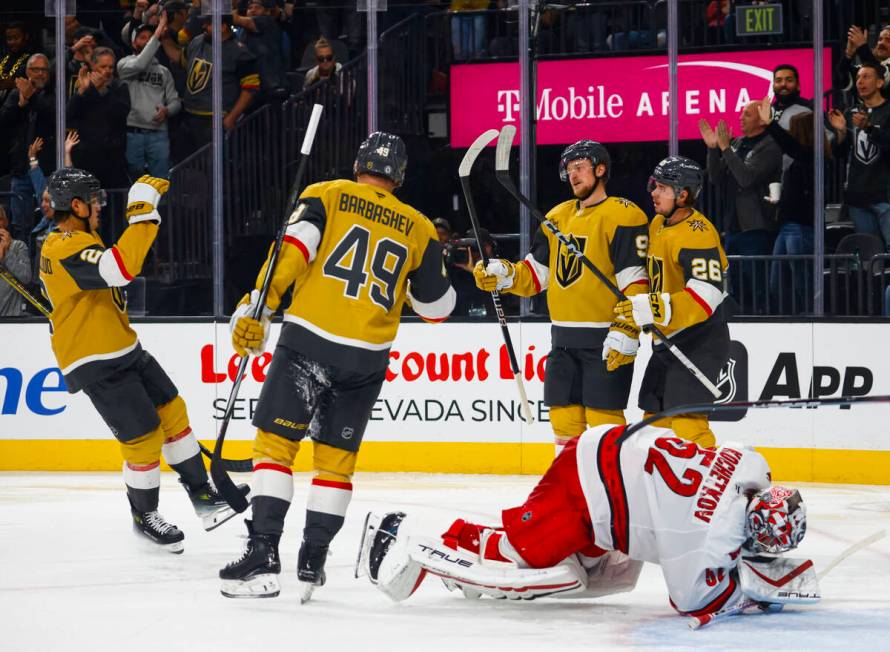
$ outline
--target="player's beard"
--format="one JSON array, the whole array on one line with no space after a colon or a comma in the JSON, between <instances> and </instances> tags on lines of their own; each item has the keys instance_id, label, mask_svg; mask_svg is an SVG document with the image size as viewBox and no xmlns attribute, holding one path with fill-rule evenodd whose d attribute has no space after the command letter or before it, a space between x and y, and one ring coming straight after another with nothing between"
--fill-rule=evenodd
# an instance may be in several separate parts
<instances>
[{"instance_id":1,"label":"player's beard","mask_svg":"<svg viewBox=\"0 0 890 652\"><path fill-rule=\"evenodd\" d=\"M595 180L593 184L581 195L574 193L577 200L582 203L588 199L597 189L603 177L596 177L595 175Z\"/></svg>"}]
</instances>

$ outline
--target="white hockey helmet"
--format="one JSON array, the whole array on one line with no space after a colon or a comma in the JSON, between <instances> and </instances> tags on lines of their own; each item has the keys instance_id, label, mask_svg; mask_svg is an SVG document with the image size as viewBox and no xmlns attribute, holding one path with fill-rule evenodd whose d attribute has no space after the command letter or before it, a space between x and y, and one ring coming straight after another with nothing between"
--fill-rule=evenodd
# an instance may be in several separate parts
<instances>
[{"instance_id":1,"label":"white hockey helmet","mask_svg":"<svg viewBox=\"0 0 890 652\"><path fill-rule=\"evenodd\" d=\"M743 547L756 554L780 554L796 548L802 540L806 532L806 507L798 490L780 486L773 486L752 497L746 511L746 529L747 539Z\"/></svg>"}]
</instances>

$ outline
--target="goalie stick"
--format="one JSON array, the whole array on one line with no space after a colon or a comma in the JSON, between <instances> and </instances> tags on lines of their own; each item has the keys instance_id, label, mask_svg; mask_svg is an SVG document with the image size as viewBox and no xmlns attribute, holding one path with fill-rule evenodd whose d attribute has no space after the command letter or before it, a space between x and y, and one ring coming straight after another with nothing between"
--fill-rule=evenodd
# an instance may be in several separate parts
<instances>
[{"instance_id":1,"label":"goalie stick","mask_svg":"<svg viewBox=\"0 0 890 652\"><path fill-rule=\"evenodd\" d=\"M628 300L623 292L590 261L565 234L560 231L530 200L518 191L509 173L509 158L516 127L511 124L501 128L497 146L496 159L496 176L500 184L562 243L570 253L574 256L621 301ZM720 398L721 392L687 356L659 329L653 323L642 327L643 331L657 337L667 348L716 399Z\"/></svg>"},{"instance_id":2,"label":"goalie stick","mask_svg":"<svg viewBox=\"0 0 890 652\"><path fill-rule=\"evenodd\" d=\"M51 321L52 312L14 276L7 267L0 263L0 277L12 287L30 303L45 317ZM226 470L232 472L248 472L252 470L252 459L248 458L244 459L229 459L223 458L222 462ZM199 448L202 454L208 458L212 458L212 452L198 441Z\"/></svg>"},{"instance_id":3,"label":"goalie stick","mask_svg":"<svg viewBox=\"0 0 890 652\"><path fill-rule=\"evenodd\" d=\"M481 134L471 145L464 156L459 167L459 177L470 220L482 261L483 266L487 267L490 259L486 254L481 240L479 223L475 205L471 191L469 179L473 165L480 154L488 144L498 136L498 130L490 129ZM509 359L510 367L519 393L523 416L526 423L531 425L534 421L522 378L522 374L518 363L500 298L499 292L495 289L490 292L491 297L498 320Z\"/></svg>"},{"instance_id":4,"label":"goalie stick","mask_svg":"<svg viewBox=\"0 0 890 652\"><path fill-rule=\"evenodd\" d=\"M740 614L749 609L758 605L757 601L746 598L737 605L725 610L702 616L691 617L688 622L690 629L697 630ZM883 538L886 534L886 530L880 530L846 548L816 574L820 582L830 571L847 558L858 551L867 547ZM781 605L778 609L765 609L776 611L781 610Z\"/></svg>"},{"instance_id":5,"label":"goalie stick","mask_svg":"<svg viewBox=\"0 0 890 652\"><path fill-rule=\"evenodd\" d=\"M301 157L297 173L290 191L286 216L281 225L271 252L257 303L251 318L260 321L287 227L298 221L305 210L305 204L299 204L299 193L323 107L319 104L314 104L301 148ZM246 354L241 361L226 404L226 408L218 434L211 461L210 471L216 487L220 494L236 512L244 512L248 506L247 500L241 491L230 478L222 461L222 449L227 431L234 409L235 401L250 358L250 354Z\"/></svg>"}]
</instances>

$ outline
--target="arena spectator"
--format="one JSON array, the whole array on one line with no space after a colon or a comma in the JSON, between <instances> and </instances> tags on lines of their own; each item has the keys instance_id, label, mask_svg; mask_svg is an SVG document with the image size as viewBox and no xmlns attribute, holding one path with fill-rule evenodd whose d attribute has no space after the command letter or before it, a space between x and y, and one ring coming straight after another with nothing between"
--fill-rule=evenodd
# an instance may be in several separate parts
<instances>
[{"instance_id":1,"label":"arena spectator","mask_svg":"<svg viewBox=\"0 0 890 652\"><path fill-rule=\"evenodd\" d=\"M285 73L289 65L289 45L285 50L282 30L274 13L276 9L275 0L248 0L246 15L241 15L238 9L238 0L233 0L232 9L232 19L235 26L241 28L239 39L256 58L261 82L260 96L255 101L283 101L287 96L285 85Z\"/></svg>"},{"instance_id":2,"label":"arena spectator","mask_svg":"<svg viewBox=\"0 0 890 652\"><path fill-rule=\"evenodd\" d=\"M168 178L170 165L170 148L167 118L178 113L181 105L170 70L159 64L155 56L160 47L160 37L167 29L166 15L162 13L157 26L153 29L146 24L134 31L132 43L135 54L123 58L117 65L120 78L127 83L130 99L130 111L127 118L126 157L131 182L146 173L153 177Z\"/></svg>"},{"instance_id":3,"label":"arena spectator","mask_svg":"<svg viewBox=\"0 0 890 652\"><path fill-rule=\"evenodd\" d=\"M439 217L432 220L432 222L436 230L439 242L443 246L451 239L452 231L450 223L444 218Z\"/></svg>"},{"instance_id":4,"label":"arena spectator","mask_svg":"<svg viewBox=\"0 0 890 652\"><path fill-rule=\"evenodd\" d=\"M9 230L9 222L5 208L0 204L0 264L4 265L21 283L26 285L31 282L31 266L26 243L18 239L14 239ZM20 294L5 282L0 282L0 317L16 317L25 316L24 301Z\"/></svg>"},{"instance_id":5,"label":"arena spectator","mask_svg":"<svg viewBox=\"0 0 890 652\"><path fill-rule=\"evenodd\" d=\"M465 316L496 319L490 293L479 289L474 281L473 268L481 258L473 229L467 230L463 238L452 242L446 249L446 260L452 285L457 293L457 301L452 316ZM499 257L497 243L486 229L480 228L478 233L487 258ZM502 303L515 307L518 300L515 295L503 294Z\"/></svg>"},{"instance_id":6,"label":"arena spectator","mask_svg":"<svg viewBox=\"0 0 890 652\"><path fill-rule=\"evenodd\" d=\"M350 59L358 55L364 46L364 36L365 14L357 12L355 0L353 0L350 7L344 7L345 2L327 4L340 4L340 8L319 8L314 11L319 30L322 36L329 40L343 40L347 44Z\"/></svg>"},{"instance_id":7,"label":"arena spectator","mask_svg":"<svg viewBox=\"0 0 890 652\"><path fill-rule=\"evenodd\" d=\"M852 24L848 31L846 47L839 59L834 71L833 83L835 90L855 95L855 90L858 66L864 63L880 64L884 66L884 86L881 93L887 98L890 93L890 26L883 27L879 33L877 43L873 49L868 48L868 31Z\"/></svg>"},{"instance_id":8,"label":"arena spectator","mask_svg":"<svg viewBox=\"0 0 890 652\"><path fill-rule=\"evenodd\" d=\"M342 64L336 60L336 56L330 42L323 36L316 41L314 46L317 65L307 71L304 81L304 89L319 81L324 80L333 81L342 68Z\"/></svg>"},{"instance_id":9,"label":"arena spectator","mask_svg":"<svg viewBox=\"0 0 890 652\"><path fill-rule=\"evenodd\" d=\"M89 69L90 61L93 52L97 46L95 35L90 28L82 27L74 31L73 40L67 52L67 61L66 65L67 71L66 97L70 99L78 91L78 79L81 69L85 68Z\"/></svg>"},{"instance_id":10,"label":"arena spectator","mask_svg":"<svg viewBox=\"0 0 890 652\"><path fill-rule=\"evenodd\" d=\"M776 228L775 209L766 199L769 183L780 181L782 169L782 152L777 143L765 133L766 124L760 119L757 101L747 103L740 115L741 137L732 140L727 124L721 119L715 132L704 118L699 124L703 139L708 148L707 165L709 180L721 189L723 228L725 235L725 250L728 255L769 255L772 251ZM764 292L766 278L761 265L741 265L740 273L731 277L731 291L747 313L754 309L754 292Z\"/></svg>"},{"instance_id":11,"label":"arena spectator","mask_svg":"<svg viewBox=\"0 0 890 652\"><path fill-rule=\"evenodd\" d=\"M30 35L23 22L15 21L8 24L5 29L5 52L0 61L0 106L4 102L9 93L16 88L15 78L26 78L26 64L33 51Z\"/></svg>"},{"instance_id":12,"label":"arena spectator","mask_svg":"<svg viewBox=\"0 0 890 652\"><path fill-rule=\"evenodd\" d=\"M885 84L883 65L867 62L861 65L857 73L856 86L859 102L842 114L836 108L829 113L829 120L837 135L836 146L838 153L849 153L844 198L857 232L874 234L882 237L886 248L890 253L890 198L887 193L890 186L890 103L882 94L882 89Z\"/></svg>"},{"instance_id":13,"label":"arena spectator","mask_svg":"<svg viewBox=\"0 0 890 652\"><path fill-rule=\"evenodd\" d=\"M780 64L774 68L772 85L774 97L772 106L773 118L782 128L788 131L791 119L798 114L812 111L813 100L801 98L799 73L796 67L790 64Z\"/></svg>"},{"instance_id":14,"label":"arena spectator","mask_svg":"<svg viewBox=\"0 0 890 652\"><path fill-rule=\"evenodd\" d=\"M484 56L486 39L486 15L482 13L474 13L468 14L464 12L479 12L489 8L489 0L451 0L449 11L454 14L451 18L451 38L454 61L463 61Z\"/></svg>"},{"instance_id":15,"label":"arena spectator","mask_svg":"<svg viewBox=\"0 0 890 652\"><path fill-rule=\"evenodd\" d=\"M74 153L74 166L93 173L105 189L116 189L128 187L126 151L127 117L130 111L130 97L127 85L114 77L115 65L115 54L108 48L101 47L94 49L90 59L90 67L80 68L77 80L77 91L69 99L67 108L68 126L79 131L81 144Z\"/></svg>"},{"instance_id":16,"label":"arena spectator","mask_svg":"<svg viewBox=\"0 0 890 652\"><path fill-rule=\"evenodd\" d=\"M707 43L713 44L730 43L734 42L735 32L735 18L731 0L712 0L706 7L705 12L708 36Z\"/></svg>"},{"instance_id":17,"label":"arena spectator","mask_svg":"<svg viewBox=\"0 0 890 652\"><path fill-rule=\"evenodd\" d=\"M14 194L10 209L13 230L15 237L22 237L29 230L35 198L34 190L28 176L28 146L37 137L42 137L49 147L39 155L39 163L47 175L54 169L55 117L55 100L49 86L50 74L49 61L44 54L34 54L28 60L26 67L26 78L16 78L16 88L7 97L0 110L0 128L11 135L10 159L11 190Z\"/></svg>"}]
</instances>

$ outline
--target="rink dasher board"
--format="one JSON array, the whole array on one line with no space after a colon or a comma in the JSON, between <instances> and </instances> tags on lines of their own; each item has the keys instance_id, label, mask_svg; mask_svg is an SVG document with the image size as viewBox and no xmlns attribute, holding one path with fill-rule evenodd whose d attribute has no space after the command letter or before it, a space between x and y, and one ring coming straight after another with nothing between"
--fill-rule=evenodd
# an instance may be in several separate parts
<instances>
[{"instance_id":1,"label":"rink dasher board","mask_svg":"<svg viewBox=\"0 0 890 652\"><path fill-rule=\"evenodd\" d=\"M360 470L477 473L540 473L552 458L552 435L543 396L544 363L551 344L549 323L509 324L536 422L528 427L521 418L515 384L509 371L499 329L492 324L466 323L423 324L407 323L401 327L391 350L387 378L368 425L359 465ZM0 351L0 470L111 470L120 468L119 448L84 394L68 395L51 351L46 325L1 323L0 338L11 345ZM886 324L731 323L732 357L717 385L735 401L747 400L890 393L890 353L879 344L887 328ZM862 406L847 410L837 408L764 410L730 415L712 425L719 438L757 446L767 455L777 477L802 481L890 484L890 410L885 406ZM226 323L142 323L135 326L143 346L160 361L188 403L192 428L202 441L212 442L239 360L231 347ZM248 456L254 431L250 421L281 324L275 324L265 356L254 360L243 383L227 438L227 457ZM631 404L635 404L639 384L651 349L645 336L635 367ZM309 457L302 453L295 468L308 467ZM640 410L628 409L629 420L639 417Z\"/></svg>"}]
</instances>

